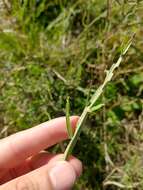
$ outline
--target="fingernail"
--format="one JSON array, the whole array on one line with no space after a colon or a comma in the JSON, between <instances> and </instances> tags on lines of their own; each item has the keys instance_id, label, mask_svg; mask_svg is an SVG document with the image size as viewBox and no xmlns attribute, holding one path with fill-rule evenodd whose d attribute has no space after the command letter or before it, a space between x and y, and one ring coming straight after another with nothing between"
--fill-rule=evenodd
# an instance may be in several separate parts
<instances>
[{"instance_id":1,"label":"fingernail","mask_svg":"<svg viewBox=\"0 0 143 190\"><path fill-rule=\"evenodd\" d=\"M65 161L59 161L51 170L49 174L51 181L54 190L62 190L69 189L74 185L76 178L76 174L73 167L67 162Z\"/></svg>"}]
</instances>

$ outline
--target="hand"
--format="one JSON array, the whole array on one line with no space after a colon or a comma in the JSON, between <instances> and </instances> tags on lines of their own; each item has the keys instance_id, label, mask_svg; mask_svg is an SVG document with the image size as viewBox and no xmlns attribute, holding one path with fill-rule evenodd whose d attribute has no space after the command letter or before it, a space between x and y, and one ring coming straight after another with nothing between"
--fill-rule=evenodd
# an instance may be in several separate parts
<instances>
[{"instance_id":1,"label":"hand","mask_svg":"<svg viewBox=\"0 0 143 190\"><path fill-rule=\"evenodd\" d=\"M6 138L0 140L0 190L66 190L71 188L74 184L77 178L81 174L82 168L81 162L77 159L73 157L70 158L69 161L60 161L63 154L57 155L42 151L46 148L51 146L67 138L66 126L66 122L65 117L61 117L44 123L30 129L17 133ZM73 129L75 129L75 127L78 117L74 116L70 118Z\"/></svg>"}]
</instances>

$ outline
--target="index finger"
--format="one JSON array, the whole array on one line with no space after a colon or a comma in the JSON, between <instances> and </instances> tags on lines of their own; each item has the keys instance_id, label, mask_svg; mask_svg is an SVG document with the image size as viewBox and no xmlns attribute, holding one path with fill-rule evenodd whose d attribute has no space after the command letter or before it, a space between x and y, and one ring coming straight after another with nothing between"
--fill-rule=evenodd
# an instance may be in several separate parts
<instances>
[{"instance_id":1,"label":"index finger","mask_svg":"<svg viewBox=\"0 0 143 190\"><path fill-rule=\"evenodd\" d=\"M19 164L26 159L31 156L36 154L42 150L55 144L67 138L66 124L66 120L64 116L50 121L41 124L36 127L20 132L17 133L6 138L1 140L0 143L0 170L5 169L11 168ZM72 127L75 128L78 117L74 116L70 118Z\"/></svg>"}]
</instances>

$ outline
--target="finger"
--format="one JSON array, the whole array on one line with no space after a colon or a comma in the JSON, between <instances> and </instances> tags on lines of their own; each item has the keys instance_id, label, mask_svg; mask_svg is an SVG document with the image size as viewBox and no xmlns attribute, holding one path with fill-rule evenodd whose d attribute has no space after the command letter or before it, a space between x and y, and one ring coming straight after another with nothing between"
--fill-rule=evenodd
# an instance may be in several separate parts
<instances>
[{"instance_id":1,"label":"finger","mask_svg":"<svg viewBox=\"0 0 143 190\"><path fill-rule=\"evenodd\" d=\"M13 179L23 175L32 171L43 166L48 164L52 165L56 162L63 159L63 154L61 154L57 155L45 152L42 152L37 155L27 160L19 166L13 169L10 169L2 178L1 176L0 182L1 182L0 184L3 184ZM82 165L80 161L76 158L70 155L69 162L73 167L75 169L77 177L78 176L80 176L82 171Z\"/></svg>"},{"instance_id":2,"label":"finger","mask_svg":"<svg viewBox=\"0 0 143 190\"><path fill-rule=\"evenodd\" d=\"M65 161L57 161L59 162L54 162L45 166L42 167L28 174L24 175L1 186L1 190L17 190L15 189L21 190L26 189L35 190L33 189L42 190L61 190L70 189L74 184L77 177L75 169L69 162Z\"/></svg>"},{"instance_id":3,"label":"finger","mask_svg":"<svg viewBox=\"0 0 143 190\"><path fill-rule=\"evenodd\" d=\"M6 171L6 172L1 174L0 179L0 185L5 183L15 178L19 177L36 169L41 167L42 166L47 164L51 158L53 158L55 155L45 152L42 152L38 154L37 155L30 158L29 158L23 162L19 165Z\"/></svg>"},{"instance_id":4,"label":"finger","mask_svg":"<svg viewBox=\"0 0 143 190\"><path fill-rule=\"evenodd\" d=\"M64 116L60 118L54 119L52 120L39 125L38 126L18 133L1 140L0 143L0 148L1 146L0 153L0 171L11 168L19 164L29 157L36 154L42 150L63 140L67 138L66 124L66 120ZM71 124L73 128L75 128L78 118L77 116L73 116L72 118L71 116Z\"/></svg>"}]
</instances>

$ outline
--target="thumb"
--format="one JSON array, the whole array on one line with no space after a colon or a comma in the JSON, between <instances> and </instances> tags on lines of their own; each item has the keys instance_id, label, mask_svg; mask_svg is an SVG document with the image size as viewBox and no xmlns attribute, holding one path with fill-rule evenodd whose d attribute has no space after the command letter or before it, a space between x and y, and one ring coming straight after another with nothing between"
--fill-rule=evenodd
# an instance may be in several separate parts
<instances>
[{"instance_id":1,"label":"thumb","mask_svg":"<svg viewBox=\"0 0 143 190\"><path fill-rule=\"evenodd\" d=\"M0 187L0 190L24 190L22 189L29 190L63 190L72 188L73 184L74 185L77 175L76 177L76 172L73 166L69 163L65 161L60 161L56 163L55 164L55 165L49 167L47 166L42 167L36 170L25 175L15 179L5 184Z\"/></svg>"},{"instance_id":2,"label":"thumb","mask_svg":"<svg viewBox=\"0 0 143 190\"><path fill-rule=\"evenodd\" d=\"M57 190L63 190L71 188L74 184L76 180L76 172L72 165L69 163L65 161L61 161L63 162L57 162L57 164L50 170L49 175L51 183L52 184L54 188L52 189Z\"/></svg>"}]
</instances>

